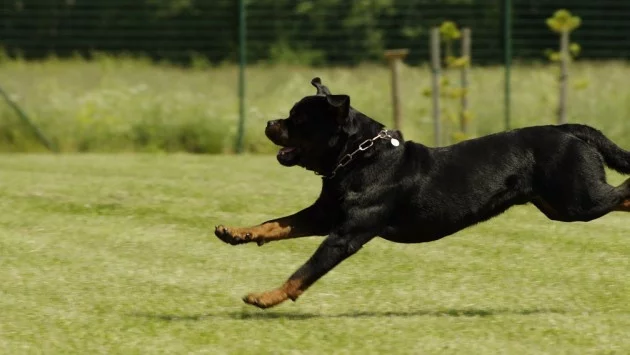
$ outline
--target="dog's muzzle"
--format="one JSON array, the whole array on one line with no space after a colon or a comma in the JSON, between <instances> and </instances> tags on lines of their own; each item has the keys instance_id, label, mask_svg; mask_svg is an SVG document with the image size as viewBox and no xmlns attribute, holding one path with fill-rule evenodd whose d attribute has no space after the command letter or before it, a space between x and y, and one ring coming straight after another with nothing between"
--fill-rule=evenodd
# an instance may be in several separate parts
<instances>
[{"instance_id":1,"label":"dog's muzzle","mask_svg":"<svg viewBox=\"0 0 630 355\"><path fill-rule=\"evenodd\" d=\"M285 166L294 166L299 162L300 156L300 149L289 145L288 142L288 133L281 120L273 120L268 122L265 130L265 134L273 143L282 147L277 154L277 159L279 163Z\"/></svg>"},{"instance_id":2,"label":"dog's muzzle","mask_svg":"<svg viewBox=\"0 0 630 355\"><path fill-rule=\"evenodd\" d=\"M273 121L268 121L265 130L265 135L275 144L283 146L286 145L287 135L285 131L283 123L279 120L271 120Z\"/></svg>"}]
</instances>

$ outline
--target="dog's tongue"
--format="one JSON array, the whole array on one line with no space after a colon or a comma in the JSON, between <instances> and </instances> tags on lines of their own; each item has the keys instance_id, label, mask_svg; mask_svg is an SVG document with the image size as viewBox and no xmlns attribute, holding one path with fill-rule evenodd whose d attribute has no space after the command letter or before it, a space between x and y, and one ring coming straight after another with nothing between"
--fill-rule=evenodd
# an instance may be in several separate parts
<instances>
[{"instance_id":1,"label":"dog's tongue","mask_svg":"<svg viewBox=\"0 0 630 355\"><path fill-rule=\"evenodd\" d=\"M280 149L279 153L282 154L286 154L291 152L295 150L297 148L293 147L284 147Z\"/></svg>"}]
</instances>

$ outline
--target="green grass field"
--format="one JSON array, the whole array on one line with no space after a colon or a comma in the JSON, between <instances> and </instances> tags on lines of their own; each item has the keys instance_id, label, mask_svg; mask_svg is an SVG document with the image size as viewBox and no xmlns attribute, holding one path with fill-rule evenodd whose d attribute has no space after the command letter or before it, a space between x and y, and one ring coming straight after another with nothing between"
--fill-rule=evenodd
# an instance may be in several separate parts
<instances>
[{"instance_id":1,"label":"green grass field","mask_svg":"<svg viewBox=\"0 0 630 355\"><path fill-rule=\"evenodd\" d=\"M214 224L246 225L289 213L309 204L319 191L319 178L304 170L283 168L268 156L116 155L2 155L0 163L0 352L8 354L159 354L267 354L331 354L335 353L422 354L628 354L630 345L630 214L615 213L590 223L563 224L549 221L531 207L518 207L493 220L437 242L404 246L376 239L313 286L295 303L289 302L265 311L246 305L239 298L247 293L277 287L311 254L322 239L308 238L274 243L260 247L249 245L234 247L221 243L212 235ZM619 183L623 177L611 176L613 183Z\"/></svg>"},{"instance_id":2,"label":"green grass field","mask_svg":"<svg viewBox=\"0 0 630 355\"><path fill-rule=\"evenodd\" d=\"M3 59L0 54L0 85L32 118L50 138L65 152L94 152L149 151L218 153L233 150L238 120L237 67L231 66L182 68L153 64L146 60L99 55L94 61L53 59L37 62ZM392 117L389 70L383 65L365 65L352 68L314 68L294 66L254 66L247 69L247 104L246 149L251 152L269 152L275 149L259 132L267 120L286 117L292 105L304 96L314 94L315 90L309 83L314 76L320 76L333 92L349 94L354 107L391 127ZM571 65L568 118L570 122L591 124L622 144L630 135L630 91L626 80L630 75L630 61L596 62L577 62ZM556 123L558 66L548 64L515 65L512 75L512 127ZM472 114L472 135L482 135L504 130L503 97L503 67L473 67L470 76L470 110ZM431 86L430 70L426 67L402 67L402 90L403 130L407 138L433 144L431 100L422 93ZM5 103L0 102L0 151L42 151L29 133ZM444 100L444 130L452 132L457 128L456 116L458 100ZM447 74L452 86L457 87L459 72Z\"/></svg>"}]
</instances>

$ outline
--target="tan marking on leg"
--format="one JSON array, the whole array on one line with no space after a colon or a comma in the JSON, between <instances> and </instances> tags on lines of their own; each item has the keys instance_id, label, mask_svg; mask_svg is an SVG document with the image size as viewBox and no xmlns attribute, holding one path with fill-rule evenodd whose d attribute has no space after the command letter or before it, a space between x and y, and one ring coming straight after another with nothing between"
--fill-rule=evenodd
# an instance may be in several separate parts
<instances>
[{"instance_id":1,"label":"tan marking on leg","mask_svg":"<svg viewBox=\"0 0 630 355\"><path fill-rule=\"evenodd\" d=\"M624 200L615 210L617 211L630 212L630 199L626 199L628 200Z\"/></svg>"},{"instance_id":2,"label":"tan marking on leg","mask_svg":"<svg viewBox=\"0 0 630 355\"><path fill-rule=\"evenodd\" d=\"M259 245L272 241L279 240L291 237L292 226L286 224L284 225L276 221L272 222L268 222L257 226L244 228L237 228L221 226L216 227L215 231L215 235L225 242L231 244L240 244L250 242L255 242Z\"/></svg>"},{"instance_id":3,"label":"tan marking on leg","mask_svg":"<svg viewBox=\"0 0 630 355\"><path fill-rule=\"evenodd\" d=\"M304 292L301 288L303 284L302 280L298 279L294 279L286 281L282 287L263 293L253 293L249 294L243 298L244 302L263 309L269 308L277 305L289 299L294 301Z\"/></svg>"},{"instance_id":4,"label":"tan marking on leg","mask_svg":"<svg viewBox=\"0 0 630 355\"><path fill-rule=\"evenodd\" d=\"M305 291L303 281L302 279L291 279L287 281L286 281L282 287L283 291L287 294L287 297L293 301L294 301Z\"/></svg>"},{"instance_id":5,"label":"tan marking on leg","mask_svg":"<svg viewBox=\"0 0 630 355\"><path fill-rule=\"evenodd\" d=\"M316 235L322 236L328 234L332 224L332 219L334 215L325 207L326 203L321 202L319 198L314 204L298 212L291 215L267 221L259 225L245 228L233 228L222 226L216 227L215 234L218 238L227 243L235 245L250 242L255 242L259 245L272 241Z\"/></svg>"},{"instance_id":6,"label":"tan marking on leg","mask_svg":"<svg viewBox=\"0 0 630 355\"><path fill-rule=\"evenodd\" d=\"M276 240L283 239L290 235L292 228L293 227L287 224L281 225L279 222L276 221L272 222L264 223L260 225L248 228L236 228L232 230L239 235L251 234L254 241L257 241L257 239L262 239L266 242Z\"/></svg>"},{"instance_id":7,"label":"tan marking on leg","mask_svg":"<svg viewBox=\"0 0 630 355\"><path fill-rule=\"evenodd\" d=\"M322 235L322 227L323 223L316 213L312 219L313 213L304 215L304 211L293 215L272 220L253 227L241 228L237 228L221 226L216 227L215 234L218 238L227 243L232 244L239 244L251 242L256 242L259 246L268 242L316 234Z\"/></svg>"}]
</instances>

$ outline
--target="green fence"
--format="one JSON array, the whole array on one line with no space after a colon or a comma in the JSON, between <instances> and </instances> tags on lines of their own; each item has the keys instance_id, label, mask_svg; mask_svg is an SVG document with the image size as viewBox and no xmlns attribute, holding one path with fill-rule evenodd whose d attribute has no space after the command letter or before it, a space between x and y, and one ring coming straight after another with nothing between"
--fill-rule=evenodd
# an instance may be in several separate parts
<instances>
[{"instance_id":1,"label":"green fence","mask_svg":"<svg viewBox=\"0 0 630 355\"><path fill-rule=\"evenodd\" d=\"M379 61L385 48L412 48L408 63L417 63L427 60L428 28L448 19L473 29L476 64L497 63L503 61L504 15L504 0L369 0L357 1L335 0L246 0L248 29L247 44L248 60L252 63L263 61L280 61L319 65L351 65L366 61ZM197 55L205 56L215 63L237 60L239 7L236 0L6 0L0 6L0 42L10 54L34 58L45 56L52 52L62 56L78 52L86 56L92 51L140 53L184 64ZM614 0L512 0L514 56L523 59L539 59L544 49L555 45L555 39L545 26L545 18L559 8L567 8L583 18L583 26L574 36L588 50L583 53L587 59L630 57L630 1Z\"/></svg>"},{"instance_id":2,"label":"green fence","mask_svg":"<svg viewBox=\"0 0 630 355\"><path fill-rule=\"evenodd\" d=\"M565 8L582 18L582 26L570 36L583 47L579 60L613 60L630 58L630 0L431 0L271 0L4 0L0 5L0 46L4 52L0 59L8 57L39 59L51 56L91 58L98 53L136 55L183 66L241 64L240 75L233 75L234 96L241 95L240 105L234 104L235 114L241 121L233 124L242 130L248 124L244 121L248 108L244 100L247 82L244 66L261 64L294 65L311 68L359 67L363 63L384 63L383 52L387 49L406 48L410 51L405 63L416 68L429 61L429 33L431 28L449 20L472 30L472 57L474 66L492 67L511 62L548 62L545 51L558 48L558 35L549 30L545 22L556 10ZM511 107L509 80L504 80L505 87L476 94L497 97L491 100L501 113L488 113L495 125L486 124L480 132L485 133L510 126ZM246 143L239 133L235 138L236 150L241 150ZM611 107L625 100L620 97L605 106ZM615 115L623 116L623 109L618 109ZM12 86L4 80L0 85ZM620 137L627 132L617 130ZM25 122L39 122L25 118ZM176 138L182 142L189 138Z\"/></svg>"}]
</instances>

